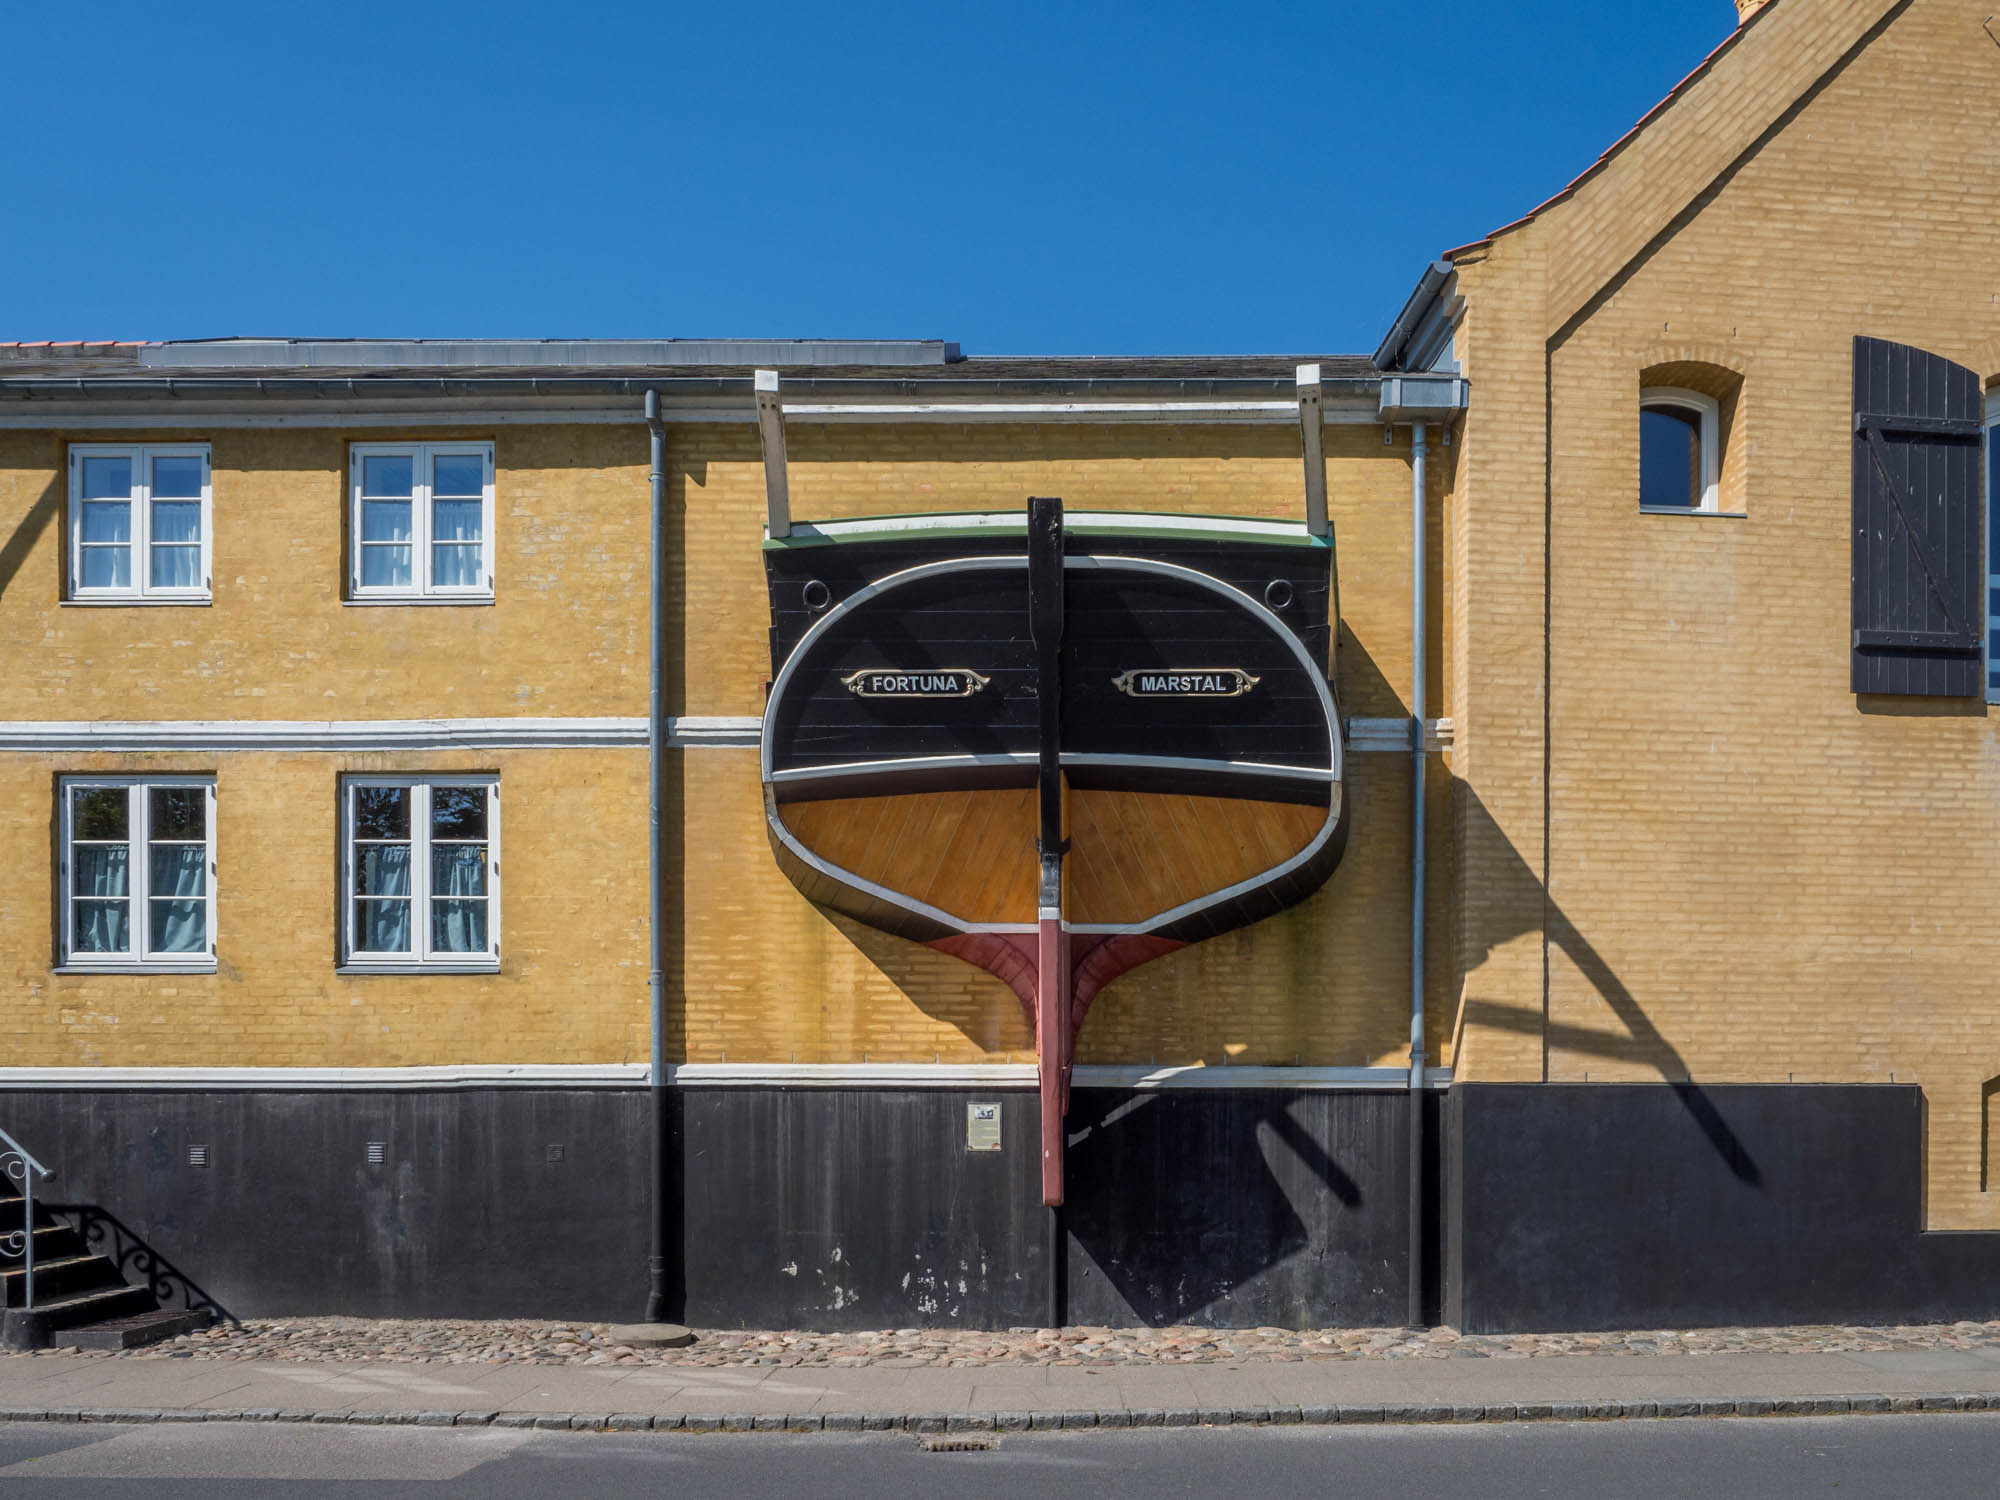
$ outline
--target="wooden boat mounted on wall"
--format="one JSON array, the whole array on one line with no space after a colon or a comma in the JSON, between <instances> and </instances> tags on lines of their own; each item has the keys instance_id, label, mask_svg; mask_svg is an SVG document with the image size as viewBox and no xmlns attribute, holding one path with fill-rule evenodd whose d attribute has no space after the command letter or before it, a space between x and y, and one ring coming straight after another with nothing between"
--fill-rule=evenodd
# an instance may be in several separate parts
<instances>
[{"instance_id":1,"label":"wooden boat mounted on wall","mask_svg":"<svg viewBox=\"0 0 2000 1500\"><path fill-rule=\"evenodd\" d=\"M765 544L774 673L761 739L767 825L778 863L817 905L980 965L1012 986L1034 1023L1041 1090L1044 1201L1062 1202L1063 1120L1077 1035L1094 995L1133 966L1280 911L1312 894L1332 873L1345 839L1342 742L1328 664L1337 615L1331 540L1282 522L1117 512L1064 514L1060 500L1032 499L1024 514L951 514L800 524Z\"/></svg>"}]
</instances>

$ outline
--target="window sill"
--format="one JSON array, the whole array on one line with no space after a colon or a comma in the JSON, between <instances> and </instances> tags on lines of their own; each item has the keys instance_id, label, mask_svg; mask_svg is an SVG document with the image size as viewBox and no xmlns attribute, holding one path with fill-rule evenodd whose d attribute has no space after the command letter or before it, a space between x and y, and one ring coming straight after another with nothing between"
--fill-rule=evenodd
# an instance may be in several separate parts
<instances>
[{"instance_id":1,"label":"window sill","mask_svg":"<svg viewBox=\"0 0 2000 1500\"><path fill-rule=\"evenodd\" d=\"M1727 519L1747 519L1747 511L1729 511L1700 509L1694 507L1641 505L1639 509L1641 514L1652 515L1667 515Z\"/></svg>"},{"instance_id":2,"label":"window sill","mask_svg":"<svg viewBox=\"0 0 2000 1500\"><path fill-rule=\"evenodd\" d=\"M335 973L344 976L377 975L444 975L493 974L501 972L498 959L471 959L464 961L403 961L369 962L350 960L337 966Z\"/></svg>"},{"instance_id":3,"label":"window sill","mask_svg":"<svg viewBox=\"0 0 2000 1500\"><path fill-rule=\"evenodd\" d=\"M403 606L460 606L493 605L496 601L494 594L476 595L387 595L347 596L342 599L342 605L360 607Z\"/></svg>"},{"instance_id":4,"label":"window sill","mask_svg":"<svg viewBox=\"0 0 2000 1500\"><path fill-rule=\"evenodd\" d=\"M214 601L211 595L187 595L183 596L106 596L66 597L58 601L65 607L103 608L108 607L157 607L170 606L193 607L210 607Z\"/></svg>"},{"instance_id":5,"label":"window sill","mask_svg":"<svg viewBox=\"0 0 2000 1500\"><path fill-rule=\"evenodd\" d=\"M213 957L197 961L177 962L154 959L137 962L103 963L76 960L54 965L51 971L58 975L196 975L217 973L218 966Z\"/></svg>"}]
</instances>

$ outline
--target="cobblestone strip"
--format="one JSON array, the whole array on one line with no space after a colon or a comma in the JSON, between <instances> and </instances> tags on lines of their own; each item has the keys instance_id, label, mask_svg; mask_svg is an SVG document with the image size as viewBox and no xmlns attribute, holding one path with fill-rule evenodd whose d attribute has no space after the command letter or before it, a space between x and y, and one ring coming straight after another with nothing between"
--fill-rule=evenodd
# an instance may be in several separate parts
<instances>
[{"instance_id":1,"label":"cobblestone strip","mask_svg":"<svg viewBox=\"0 0 2000 1500\"><path fill-rule=\"evenodd\" d=\"M1517 1360L1581 1354L1615 1357L1689 1357L1747 1352L1857 1353L1969 1351L2000 1353L2000 1321L1925 1325L1698 1329L1519 1335L1465 1335L1448 1328L1405 1329L1021 1328L994 1330L908 1328L841 1332L697 1330L697 1342L685 1348L636 1348L615 1342L612 1325L544 1320L387 1320L325 1317L252 1320L194 1333L142 1350L84 1352L90 1358L598 1366L807 1367L1163 1366L1467 1359ZM74 1350L10 1353L0 1358L80 1357Z\"/></svg>"},{"instance_id":2,"label":"cobblestone strip","mask_svg":"<svg viewBox=\"0 0 2000 1500\"><path fill-rule=\"evenodd\" d=\"M906 1432L920 1434L1004 1434L1024 1431L1290 1425L1437 1425L1630 1420L2000 1412L2000 1393L1936 1393L1904 1396L1870 1395L1527 1403L1264 1406L1163 1409L1068 1410L1057 1412L858 1414L705 1413L699 1414L364 1411L273 1409L54 1407L0 1408L0 1423L118 1424L291 1422L333 1425L530 1428L549 1431L623 1433L640 1431L725 1432Z\"/></svg>"}]
</instances>

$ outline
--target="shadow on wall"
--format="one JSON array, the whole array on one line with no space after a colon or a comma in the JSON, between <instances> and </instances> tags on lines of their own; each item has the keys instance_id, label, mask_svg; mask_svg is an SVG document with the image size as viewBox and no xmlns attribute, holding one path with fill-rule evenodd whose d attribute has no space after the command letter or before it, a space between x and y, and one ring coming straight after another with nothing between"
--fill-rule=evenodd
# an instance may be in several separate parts
<instances>
[{"instance_id":1,"label":"shadow on wall","mask_svg":"<svg viewBox=\"0 0 2000 1500\"><path fill-rule=\"evenodd\" d=\"M106 1257L129 1285L143 1286L164 1309L207 1310L219 1322L238 1323L238 1319L137 1232L108 1209L97 1203L57 1203L48 1205L49 1213L69 1221L90 1254Z\"/></svg>"},{"instance_id":2,"label":"shadow on wall","mask_svg":"<svg viewBox=\"0 0 2000 1500\"><path fill-rule=\"evenodd\" d=\"M1079 1089L1072 1111L1070 1304L1076 1322L1393 1323L1403 1316L1407 1103L1402 1093L1299 1094L1264 1092L1133 1095ZM1436 771L1436 816L1454 817L1458 844L1479 851L1483 901L1463 914L1471 963L1536 930L1575 964L1617 1018L1620 1030L1549 1024L1542 1008L1478 999L1476 976L1459 1024L1541 1038L1539 1045L1648 1067L1670 1086L1679 1114L1738 1185L1765 1193L1765 1170L1627 984L1555 902L1481 800L1464 784ZM1012 993L957 961L838 918L843 933L926 1014L947 1022L983 1049L1032 1049L1032 1034ZM1403 704L1360 641L1343 631L1339 672L1344 708L1351 713L1392 716Z\"/></svg>"},{"instance_id":3,"label":"shadow on wall","mask_svg":"<svg viewBox=\"0 0 2000 1500\"><path fill-rule=\"evenodd\" d=\"M63 492L60 481L52 479L0 547L0 599L4 599L36 545L61 513Z\"/></svg>"},{"instance_id":4,"label":"shadow on wall","mask_svg":"<svg viewBox=\"0 0 2000 1500\"><path fill-rule=\"evenodd\" d=\"M1857 694L1854 698L1856 713L1871 717L1986 717L1990 710L1984 698L1936 697L1915 697L1867 694Z\"/></svg>"},{"instance_id":5,"label":"shadow on wall","mask_svg":"<svg viewBox=\"0 0 2000 1500\"><path fill-rule=\"evenodd\" d=\"M968 962L874 928L840 914L822 911L823 916L885 977L924 1014L955 1029L984 1054L1017 1054L1027 1059L1034 1056L1034 1032L1021 1001L1004 982Z\"/></svg>"},{"instance_id":6,"label":"shadow on wall","mask_svg":"<svg viewBox=\"0 0 2000 1500\"><path fill-rule=\"evenodd\" d=\"M1673 1089L1684 1113L1737 1180L1754 1188L1762 1183L1762 1170L1701 1085L1693 1081L1685 1059L1652 1021L1632 991L1558 905L1471 788L1454 779L1451 796L1461 846L1482 851L1481 878L1493 898L1476 909L1490 919L1485 927L1468 931L1468 967L1484 960L1496 947L1533 930L1532 914L1539 913L1546 944L1567 956L1618 1018L1624 1032L1552 1023L1543 1009L1474 998L1476 979L1469 981L1458 1024L1540 1037L1545 1082L1548 1052L1553 1048L1653 1068Z\"/></svg>"},{"instance_id":7,"label":"shadow on wall","mask_svg":"<svg viewBox=\"0 0 2000 1500\"><path fill-rule=\"evenodd\" d=\"M1264 1092L1133 1094L1079 1089L1069 1119L1070 1202L1064 1217L1073 1240L1068 1279L1070 1319L1085 1324L1320 1326L1393 1320L1402 1288L1404 1094L1315 1094ZM1335 1150L1351 1157L1353 1171L1334 1158Z\"/></svg>"}]
</instances>

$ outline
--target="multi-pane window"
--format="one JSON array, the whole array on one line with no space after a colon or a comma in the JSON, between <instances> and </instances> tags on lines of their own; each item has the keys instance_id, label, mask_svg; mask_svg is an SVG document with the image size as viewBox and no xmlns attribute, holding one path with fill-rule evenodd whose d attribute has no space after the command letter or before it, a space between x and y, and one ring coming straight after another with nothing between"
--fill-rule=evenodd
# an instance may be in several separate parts
<instances>
[{"instance_id":1,"label":"multi-pane window","mask_svg":"<svg viewBox=\"0 0 2000 1500\"><path fill-rule=\"evenodd\" d=\"M206 445L95 445L70 448L70 597L75 600L207 601L210 597L210 460Z\"/></svg>"},{"instance_id":2,"label":"multi-pane window","mask_svg":"<svg viewBox=\"0 0 2000 1500\"><path fill-rule=\"evenodd\" d=\"M75 777L60 782L61 962L72 967L212 967L214 959L215 900L214 783L206 779Z\"/></svg>"},{"instance_id":3,"label":"multi-pane window","mask_svg":"<svg viewBox=\"0 0 2000 1500\"><path fill-rule=\"evenodd\" d=\"M347 779L343 787L345 874L343 889L344 956L348 966L491 968L498 960L498 787L492 777L372 777Z\"/></svg>"},{"instance_id":4,"label":"multi-pane window","mask_svg":"<svg viewBox=\"0 0 2000 1500\"><path fill-rule=\"evenodd\" d=\"M493 593L493 455L491 443L439 444L354 444L351 453L351 596L355 599L438 600L491 598Z\"/></svg>"}]
</instances>

